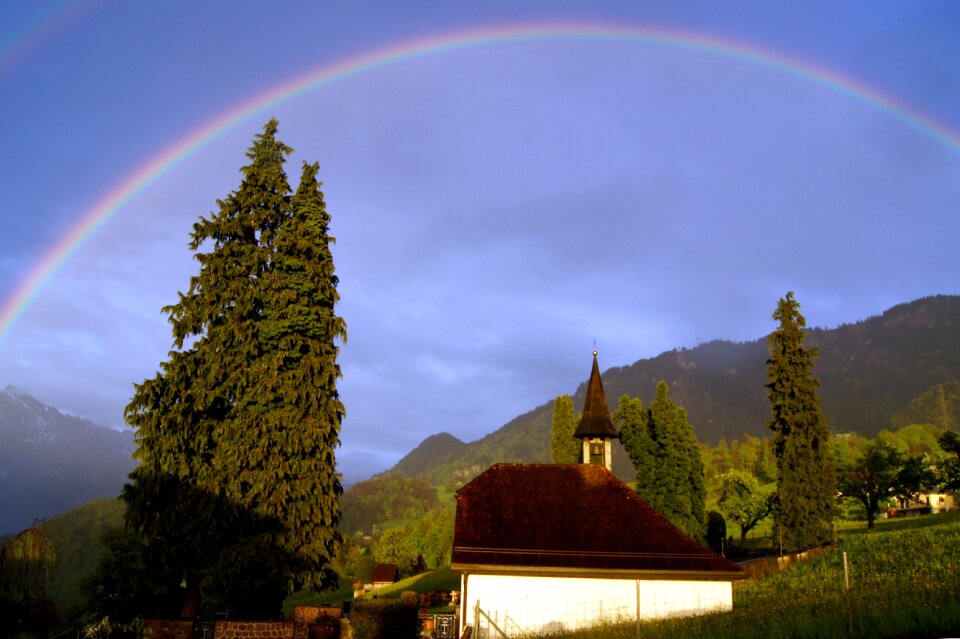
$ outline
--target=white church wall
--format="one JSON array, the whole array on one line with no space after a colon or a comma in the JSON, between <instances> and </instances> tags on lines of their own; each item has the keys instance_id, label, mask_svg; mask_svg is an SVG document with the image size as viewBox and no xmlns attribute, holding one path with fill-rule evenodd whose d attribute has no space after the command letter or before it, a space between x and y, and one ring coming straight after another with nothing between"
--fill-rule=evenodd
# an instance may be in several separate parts
<instances>
[{"instance_id":1,"label":"white church wall","mask_svg":"<svg viewBox=\"0 0 960 639\"><path fill-rule=\"evenodd\" d=\"M504 576L470 574L466 581L463 605L463 617L466 625L475 625L478 604L481 611L479 628L495 625L507 634L541 633L594 626L604 622L624 622L636 620L638 606L641 618L651 618L698 614L732 609L732 586L730 581L706 581L599 579L568 577Z\"/></svg>"}]
</instances>

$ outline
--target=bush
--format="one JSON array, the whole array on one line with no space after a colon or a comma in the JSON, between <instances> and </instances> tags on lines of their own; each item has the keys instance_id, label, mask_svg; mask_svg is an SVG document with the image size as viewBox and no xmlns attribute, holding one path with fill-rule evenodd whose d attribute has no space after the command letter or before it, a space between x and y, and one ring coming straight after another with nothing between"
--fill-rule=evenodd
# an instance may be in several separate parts
<instances>
[{"instance_id":1,"label":"bush","mask_svg":"<svg viewBox=\"0 0 960 639\"><path fill-rule=\"evenodd\" d=\"M709 548L717 553L722 553L723 549L723 543L726 536L726 521L722 514L712 510L707 513L707 518L705 540Z\"/></svg>"},{"instance_id":2,"label":"bush","mask_svg":"<svg viewBox=\"0 0 960 639\"><path fill-rule=\"evenodd\" d=\"M355 600L351 606L350 623L355 639L416 639L418 634L418 611L415 595L411 604L408 597L404 600L390 599Z\"/></svg>"}]
</instances>

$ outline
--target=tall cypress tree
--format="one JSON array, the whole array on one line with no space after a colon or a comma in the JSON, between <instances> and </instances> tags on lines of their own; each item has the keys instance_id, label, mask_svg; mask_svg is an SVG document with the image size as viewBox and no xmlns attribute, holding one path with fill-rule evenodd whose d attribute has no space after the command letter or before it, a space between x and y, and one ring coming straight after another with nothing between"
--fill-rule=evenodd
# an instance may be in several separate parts
<instances>
[{"instance_id":1,"label":"tall cypress tree","mask_svg":"<svg viewBox=\"0 0 960 639\"><path fill-rule=\"evenodd\" d=\"M774 448L778 469L778 504L777 516L785 544L791 548L808 548L832 540L832 516L836 481L827 460L829 434L817 392L819 383L812 373L819 351L804 346L806 321L799 311L799 304L790 292L780 300L773 317L780 325L768 338L770 357L768 361L767 386L772 412L769 426L774 433Z\"/></svg>"},{"instance_id":2,"label":"tall cypress tree","mask_svg":"<svg viewBox=\"0 0 960 639\"><path fill-rule=\"evenodd\" d=\"M574 437L576 422L572 398L568 395L562 395L555 398L552 420L551 441L552 462L565 464L578 463L582 460L581 442Z\"/></svg>"},{"instance_id":3,"label":"tall cypress tree","mask_svg":"<svg viewBox=\"0 0 960 639\"><path fill-rule=\"evenodd\" d=\"M338 297L328 234L329 221L316 177L317 165L305 165L299 192L292 196L283 165L291 149L276 139L277 121L271 120L250 148L240 187L218 203L219 211L195 223L190 244L201 267L178 302L164 309L173 327L174 347L158 375L138 385L126 412L127 422L137 429L139 466L125 492L130 520L153 544L166 544L168 561L179 564L188 587L229 602L249 614L276 614L283 593L294 587L323 587L333 581L328 565L338 543L339 499L342 489L333 458L344 410L336 390L338 340L345 340L345 323L333 313ZM169 522L192 520L203 523L178 533Z\"/></svg>"},{"instance_id":4,"label":"tall cypress tree","mask_svg":"<svg viewBox=\"0 0 960 639\"><path fill-rule=\"evenodd\" d=\"M668 397L669 388L665 381L659 381L655 398L645 412L641 400L623 396L612 417L621 434L621 440L637 471L637 493L676 526L695 539L702 539L706 522L704 472L698 443L685 411Z\"/></svg>"},{"instance_id":5,"label":"tall cypress tree","mask_svg":"<svg viewBox=\"0 0 960 639\"><path fill-rule=\"evenodd\" d=\"M611 416L618 431L621 443L636 470L636 492L650 503L659 473L658 463L655 457L655 446L649 428L649 418L640 398L632 398L625 394L619 398L617 410Z\"/></svg>"},{"instance_id":6,"label":"tall cypress tree","mask_svg":"<svg viewBox=\"0 0 960 639\"><path fill-rule=\"evenodd\" d=\"M655 453L659 458L663 481L658 482L656 491L664 506L663 514L686 533L696 539L702 539L706 523L704 471L698 443L684 409L676 405L668 395L669 388L665 381L659 381L655 397L648 410L650 431L657 448Z\"/></svg>"}]
</instances>

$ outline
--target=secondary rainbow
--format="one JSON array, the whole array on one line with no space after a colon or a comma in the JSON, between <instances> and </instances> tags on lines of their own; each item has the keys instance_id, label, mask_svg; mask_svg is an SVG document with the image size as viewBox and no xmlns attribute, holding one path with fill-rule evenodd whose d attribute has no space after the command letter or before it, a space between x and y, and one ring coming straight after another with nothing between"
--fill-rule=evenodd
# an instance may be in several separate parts
<instances>
[{"instance_id":1,"label":"secondary rainbow","mask_svg":"<svg viewBox=\"0 0 960 639\"><path fill-rule=\"evenodd\" d=\"M30 53L40 48L85 15L93 11L104 0L86 0L79 2L64 0L59 3L39 10L27 23L24 27L0 41L0 77L4 76L27 58Z\"/></svg>"},{"instance_id":2,"label":"secondary rainbow","mask_svg":"<svg viewBox=\"0 0 960 639\"><path fill-rule=\"evenodd\" d=\"M621 41L689 50L728 58L790 75L814 83L868 105L931 138L951 151L960 154L960 134L928 115L861 82L824 67L768 49L699 33L624 25L579 22L499 26L446 33L391 45L318 67L242 102L185 136L138 168L115 186L81 216L76 225L38 261L0 308L0 343L4 340L23 313L61 267L80 246L121 211L133 199L172 168L216 138L263 111L344 78L418 58L460 49L523 41L546 40L598 40Z\"/></svg>"}]
</instances>

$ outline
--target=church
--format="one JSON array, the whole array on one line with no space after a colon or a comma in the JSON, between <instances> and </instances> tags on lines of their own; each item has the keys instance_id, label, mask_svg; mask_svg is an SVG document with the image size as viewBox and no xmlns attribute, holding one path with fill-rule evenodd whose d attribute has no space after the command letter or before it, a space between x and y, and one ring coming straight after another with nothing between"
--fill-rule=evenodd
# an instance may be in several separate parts
<instances>
[{"instance_id":1,"label":"church","mask_svg":"<svg viewBox=\"0 0 960 639\"><path fill-rule=\"evenodd\" d=\"M619 436L606 402L595 351L582 417L575 434L582 442L582 464L496 464L458 490L452 568L461 572L461 634L466 626L474 627L474 637L489 629L494 636L552 632L593 626L605 622L627 622L639 619L698 614L732 609L732 582L745 576L740 567L697 543L668 521L611 472L611 444Z\"/></svg>"}]
</instances>

